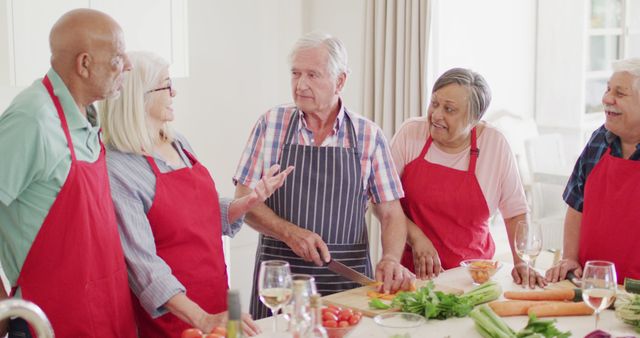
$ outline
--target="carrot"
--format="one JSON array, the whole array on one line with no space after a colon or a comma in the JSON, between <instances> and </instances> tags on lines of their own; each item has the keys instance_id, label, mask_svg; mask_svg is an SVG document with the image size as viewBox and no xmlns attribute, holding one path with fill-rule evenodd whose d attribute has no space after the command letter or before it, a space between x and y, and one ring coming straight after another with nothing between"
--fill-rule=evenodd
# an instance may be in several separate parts
<instances>
[{"instance_id":1,"label":"carrot","mask_svg":"<svg viewBox=\"0 0 640 338\"><path fill-rule=\"evenodd\" d=\"M504 297L508 299L519 300L541 300L556 301L573 300L575 296L575 293L573 289L553 289L555 290L532 291L504 291Z\"/></svg>"},{"instance_id":2,"label":"carrot","mask_svg":"<svg viewBox=\"0 0 640 338\"><path fill-rule=\"evenodd\" d=\"M395 298L396 294L389 294L381 293L374 291L368 291L367 293L367 297L374 299L392 300Z\"/></svg>"},{"instance_id":3,"label":"carrot","mask_svg":"<svg viewBox=\"0 0 640 338\"><path fill-rule=\"evenodd\" d=\"M535 301L517 300L507 300L505 301L495 301L488 303L492 310L498 315L502 317L508 316L527 315L529 307L542 305L548 302Z\"/></svg>"},{"instance_id":4,"label":"carrot","mask_svg":"<svg viewBox=\"0 0 640 338\"><path fill-rule=\"evenodd\" d=\"M591 315L595 311L584 303L580 302L548 302L550 303L530 307L528 311L529 315L533 314L537 317L564 316L570 316Z\"/></svg>"}]
</instances>

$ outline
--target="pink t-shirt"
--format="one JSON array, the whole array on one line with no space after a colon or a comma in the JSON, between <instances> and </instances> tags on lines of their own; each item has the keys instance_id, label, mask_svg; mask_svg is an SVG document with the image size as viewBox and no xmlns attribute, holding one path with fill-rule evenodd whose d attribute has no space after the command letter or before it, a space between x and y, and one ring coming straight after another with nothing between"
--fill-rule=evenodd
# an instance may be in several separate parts
<instances>
[{"instance_id":1,"label":"pink t-shirt","mask_svg":"<svg viewBox=\"0 0 640 338\"><path fill-rule=\"evenodd\" d=\"M498 208L504 219L527 213L528 209L524 191L513 154L504 136L496 128L482 121L484 128L483 132L478 136L477 143L480 152L476 168L476 176L488 206L489 210L492 216ZM398 173L402 176L404 167L419 156L426 142L429 133L426 116L407 120L393 138L391 142L391 151ZM456 154L450 154L439 149L434 141L426 154L427 161L460 170L468 170L470 155L470 147Z\"/></svg>"}]
</instances>

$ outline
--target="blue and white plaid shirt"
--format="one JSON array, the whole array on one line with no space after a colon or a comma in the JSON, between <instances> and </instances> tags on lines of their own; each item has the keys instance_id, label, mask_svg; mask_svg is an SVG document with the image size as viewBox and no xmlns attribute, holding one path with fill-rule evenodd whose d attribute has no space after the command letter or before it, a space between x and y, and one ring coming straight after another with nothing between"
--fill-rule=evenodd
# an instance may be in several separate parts
<instances>
[{"instance_id":1,"label":"blue and white plaid shirt","mask_svg":"<svg viewBox=\"0 0 640 338\"><path fill-rule=\"evenodd\" d=\"M595 166L599 161L610 145L611 147L611 156L622 158L622 148L620 138L616 135L606 129L603 125L594 132L577 161L563 194L563 199L569 206L582 213L584 200L584 190L587 178ZM638 161L640 158L640 144L638 144L635 151L629 159Z\"/></svg>"}]
</instances>

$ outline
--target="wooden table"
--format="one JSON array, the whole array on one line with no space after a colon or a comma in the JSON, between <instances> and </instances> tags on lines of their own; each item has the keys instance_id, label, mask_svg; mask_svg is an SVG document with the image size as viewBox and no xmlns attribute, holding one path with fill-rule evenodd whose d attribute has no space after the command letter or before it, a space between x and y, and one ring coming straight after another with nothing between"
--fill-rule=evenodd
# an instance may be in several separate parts
<instances>
[{"instance_id":1,"label":"wooden table","mask_svg":"<svg viewBox=\"0 0 640 338\"><path fill-rule=\"evenodd\" d=\"M430 320L416 331L412 337L462 337L466 338L477 337L481 338L474 327L474 322L470 317L463 318L452 318L445 320ZM573 337L582 337L594 330L595 320L594 316L577 316L573 317L558 317L556 326L562 331L570 330ZM606 331L614 337L625 336L638 336L632 327L616 319L613 310L604 310L600 316L599 329ZM469 291L473 287L472 282L466 270L462 268L447 270L434 280L436 284L441 284ZM375 324L371 318L364 317L359 325L348 337L386 338L385 333ZM505 264L496 274L493 279L499 282L504 290L518 290L523 288L513 283L510 273L512 265ZM291 337L285 333L272 334L272 318L270 317L257 321L264 333L257 337ZM528 316L516 316L503 318L508 325L517 331L526 326ZM284 319L279 319L279 325L284 328L285 324Z\"/></svg>"}]
</instances>

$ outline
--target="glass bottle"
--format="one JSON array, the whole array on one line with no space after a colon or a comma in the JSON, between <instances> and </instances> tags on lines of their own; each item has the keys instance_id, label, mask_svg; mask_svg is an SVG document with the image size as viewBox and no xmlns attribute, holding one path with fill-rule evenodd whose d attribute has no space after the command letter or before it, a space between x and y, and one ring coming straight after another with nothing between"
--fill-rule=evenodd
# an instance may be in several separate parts
<instances>
[{"instance_id":1,"label":"glass bottle","mask_svg":"<svg viewBox=\"0 0 640 338\"><path fill-rule=\"evenodd\" d=\"M304 281L298 280L293 280L293 312L291 315L289 329L294 338L300 338L305 337L307 331L308 331L311 324L311 319L309 313L309 297L306 293L306 286Z\"/></svg>"},{"instance_id":2,"label":"glass bottle","mask_svg":"<svg viewBox=\"0 0 640 338\"><path fill-rule=\"evenodd\" d=\"M244 336L241 325L241 309L239 292L236 290L228 290L228 314L227 329L226 338L244 338Z\"/></svg>"},{"instance_id":3,"label":"glass bottle","mask_svg":"<svg viewBox=\"0 0 640 338\"><path fill-rule=\"evenodd\" d=\"M307 337L318 338L328 338L327 331L322 324L322 301L319 294L315 294L311 295L310 301L310 305L312 317L312 324L308 332Z\"/></svg>"}]
</instances>

